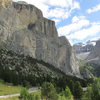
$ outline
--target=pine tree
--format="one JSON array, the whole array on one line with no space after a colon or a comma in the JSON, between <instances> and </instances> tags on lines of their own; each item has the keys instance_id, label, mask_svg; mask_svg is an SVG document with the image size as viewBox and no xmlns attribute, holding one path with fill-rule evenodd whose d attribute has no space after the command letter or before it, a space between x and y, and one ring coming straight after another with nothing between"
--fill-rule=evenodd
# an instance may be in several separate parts
<instances>
[{"instance_id":1,"label":"pine tree","mask_svg":"<svg viewBox=\"0 0 100 100\"><path fill-rule=\"evenodd\" d=\"M65 97L69 100L71 100L72 96L72 94L69 88L70 87L66 87L65 91L64 92Z\"/></svg>"},{"instance_id":2,"label":"pine tree","mask_svg":"<svg viewBox=\"0 0 100 100\"><path fill-rule=\"evenodd\" d=\"M95 79L93 84L91 85L92 87L92 96L91 94L92 98L91 96L92 100L100 100L100 79L98 78L99 79Z\"/></svg>"},{"instance_id":3,"label":"pine tree","mask_svg":"<svg viewBox=\"0 0 100 100\"><path fill-rule=\"evenodd\" d=\"M69 87L73 95L74 95L74 82L71 80L70 79L69 86Z\"/></svg>"},{"instance_id":4,"label":"pine tree","mask_svg":"<svg viewBox=\"0 0 100 100\"><path fill-rule=\"evenodd\" d=\"M75 98L81 99L79 98L81 98L83 94L83 90L79 82L77 81L76 80L74 87L74 94Z\"/></svg>"},{"instance_id":5,"label":"pine tree","mask_svg":"<svg viewBox=\"0 0 100 100\"><path fill-rule=\"evenodd\" d=\"M58 99L57 95L56 90L53 84L48 82L44 82L46 83L43 83L41 91L42 97L43 98L45 98L47 100L51 99L52 100L57 100Z\"/></svg>"}]
</instances>

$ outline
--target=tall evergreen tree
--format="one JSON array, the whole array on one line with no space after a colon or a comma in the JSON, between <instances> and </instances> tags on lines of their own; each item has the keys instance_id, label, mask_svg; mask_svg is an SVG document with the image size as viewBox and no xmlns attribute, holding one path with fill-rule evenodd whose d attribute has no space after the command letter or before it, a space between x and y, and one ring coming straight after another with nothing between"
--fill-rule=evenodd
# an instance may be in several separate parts
<instances>
[{"instance_id":1,"label":"tall evergreen tree","mask_svg":"<svg viewBox=\"0 0 100 100\"><path fill-rule=\"evenodd\" d=\"M100 79L98 78L99 79L95 79L93 84L92 85L92 96L91 94L92 98L91 96L92 100L100 100Z\"/></svg>"},{"instance_id":2,"label":"tall evergreen tree","mask_svg":"<svg viewBox=\"0 0 100 100\"><path fill-rule=\"evenodd\" d=\"M71 79L69 82L69 87L73 95L74 95L74 83Z\"/></svg>"},{"instance_id":3,"label":"tall evergreen tree","mask_svg":"<svg viewBox=\"0 0 100 100\"><path fill-rule=\"evenodd\" d=\"M77 81L76 80L74 87L74 94L75 98L81 99L79 98L81 98L83 94L83 90L79 82Z\"/></svg>"},{"instance_id":4,"label":"tall evergreen tree","mask_svg":"<svg viewBox=\"0 0 100 100\"><path fill-rule=\"evenodd\" d=\"M72 94L69 88L70 87L66 87L64 93L64 94L67 99L71 100L72 96Z\"/></svg>"},{"instance_id":5,"label":"tall evergreen tree","mask_svg":"<svg viewBox=\"0 0 100 100\"><path fill-rule=\"evenodd\" d=\"M58 99L57 95L56 90L53 84L48 82L44 82L46 83L43 83L41 91L42 97L43 98L45 98L47 100L57 100Z\"/></svg>"}]
</instances>

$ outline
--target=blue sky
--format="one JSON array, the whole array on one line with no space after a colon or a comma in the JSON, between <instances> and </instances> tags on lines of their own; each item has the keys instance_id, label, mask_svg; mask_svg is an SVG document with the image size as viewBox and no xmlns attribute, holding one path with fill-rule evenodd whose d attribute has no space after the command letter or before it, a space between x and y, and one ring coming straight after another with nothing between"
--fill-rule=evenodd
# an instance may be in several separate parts
<instances>
[{"instance_id":1,"label":"blue sky","mask_svg":"<svg viewBox=\"0 0 100 100\"><path fill-rule=\"evenodd\" d=\"M79 42L83 42L93 39L91 40L96 39L100 37L100 0L22 0L28 2L29 4L33 4L34 5L40 9L42 10L44 17L48 18L55 21L59 36L66 36L66 38L68 38L71 44L73 44ZM13 0L16 1L23 1L21 0Z\"/></svg>"}]
</instances>

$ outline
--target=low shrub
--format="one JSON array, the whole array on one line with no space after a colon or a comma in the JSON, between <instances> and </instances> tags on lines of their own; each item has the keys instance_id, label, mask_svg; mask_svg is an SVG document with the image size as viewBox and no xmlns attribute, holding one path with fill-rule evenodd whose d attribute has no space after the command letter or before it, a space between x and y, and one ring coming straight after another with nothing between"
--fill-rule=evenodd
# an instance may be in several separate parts
<instances>
[{"instance_id":1,"label":"low shrub","mask_svg":"<svg viewBox=\"0 0 100 100\"><path fill-rule=\"evenodd\" d=\"M33 94L28 92L26 88L24 88L23 90L22 88L19 99L22 100L41 100L40 95L38 94Z\"/></svg>"}]
</instances>

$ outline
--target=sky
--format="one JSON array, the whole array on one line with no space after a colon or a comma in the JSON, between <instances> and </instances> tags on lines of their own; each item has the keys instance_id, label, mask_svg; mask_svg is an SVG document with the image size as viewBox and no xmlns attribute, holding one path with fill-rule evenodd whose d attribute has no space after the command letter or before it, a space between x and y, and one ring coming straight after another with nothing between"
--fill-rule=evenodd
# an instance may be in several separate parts
<instances>
[{"instance_id":1,"label":"sky","mask_svg":"<svg viewBox=\"0 0 100 100\"><path fill-rule=\"evenodd\" d=\"M85 42L89 40L93 40L99 38L100 36L100 0L12 0L15 1L24 1L30 4L32 4L39 8L43 12L43 16L47 18L55 21L59 36L66 36L67 39L69 39L70 43L73 44L80 42Z\"/></svg>"}]
</instances>

